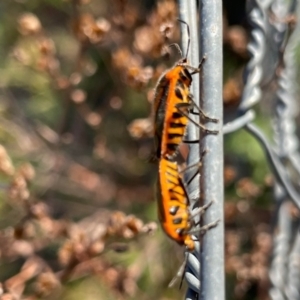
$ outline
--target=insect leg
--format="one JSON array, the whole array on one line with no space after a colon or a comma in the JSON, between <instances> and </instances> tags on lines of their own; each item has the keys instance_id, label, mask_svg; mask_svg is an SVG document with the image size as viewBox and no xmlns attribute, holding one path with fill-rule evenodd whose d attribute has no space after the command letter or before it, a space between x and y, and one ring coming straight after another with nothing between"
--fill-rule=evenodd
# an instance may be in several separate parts
<instances>
[{"instance_id":1,"label":"insect leg","mask_svg":"<svg viewBox=\"0 0 300 300\"><path fill-rule=\"evenodd\" d=\"M201 227L190 231L187 233L192 234L199 233L199 232L203 234L210 229L217 226L220 221L220 219L217 220Z\"/></svg>"},{"instance_id":2,"label":"insect leg","mask_svg":"<svg viewBox=\"0 0 300 300\"><path fill-rule=\"evenodd\" d=\"M200 213L204 214L203 213L212 205L213 202L214 204L214 200L211 200L210 202L206 204L201 207L196 208L190 215L191 220L192 219Z\"/></svg>"},{"instance_id":3,"label":"insect leg","mask_svg":"<svg viewBox=\"0 0 300 300\"><path fill-rule=\"evenodd\" d=\"M206 60L206 56L203 56L199 64L198 68L194 68L194 67L188 65L187 67L186 65L187 68L193 71L191 74L192 75L200 72L201 69L203 64L204 64L205 60Z\"/></svg>"},{"instance_id":4,"label":"insect leg","mask_svg":"<svg viewBox=\"0 0 300 300\"><path fill-rule=\"evenodd\" d=\"M195 144L199 143L199 139L195 140L182 140L183 143L194 144Z\"/></svg>"},{"instance_id":5,"label":"insect leg","mask_svg":"<svg viewBox=\"0 0 300 300\"><path fill-rule=\"evenodd\" d=\"M199 162L192 164L188 166L187 166L181 170L180 169L179 173L183 173L189 170L190 169L191 169L198 166L201 167L202 163L202 159L208 152L207 150L203 150L201 154L201 157Z\"/></svg>"},{"instance_id":6,"label":"insect leg","mask_svg":"<svg viewBox=\"0 0 300 300\"><path fill-rule=\"evenodd\" d=\"M199 127L207 133L213 134L217 134L220 132L217 130L211 130L207 128L203 125L200 123L198 123L191 118L190 117L187 112L182 109L190 106L190 104L186 103L179 103L175 105L178 110L183 116L187 117L189 121L190 121L194 124Z\"/></svg>"},{"instance_id":7,"label":"insect leg","mask_svg":"<svg viewBox=\"0 0 300 300\"><path fill-rule=\"evenodd\" d=\"M192 95L190 93L189 98L190 102L192 103L191 105L192 107L196 107L196 109L200 112L198 113L199 112L194 112L192 108L190 112L190 113L194 115L198 115L200 114L206 119L209 121L216 123L220 122L219 121L219 119L209 117L197 104L194 100Z\"/></svg>"},{"instance_id":8,"label":"insect leg","mask_svg":"<svg viewBox=\"0 0 300 300\"><path fill-rule=\"evenodd\" d=\"M203 150L201 154L201 157L199 162L188 166L183 169L184 170L179 171L179 173L181 173L186 172L186 171L195 167L199 167L198 168L196 171L190 178L186 183L186 185L189 185L193 180L199 172L199 170L202 165L202 161L203 157L209 152L207 150Z\"/></svg>"}]
</instances>

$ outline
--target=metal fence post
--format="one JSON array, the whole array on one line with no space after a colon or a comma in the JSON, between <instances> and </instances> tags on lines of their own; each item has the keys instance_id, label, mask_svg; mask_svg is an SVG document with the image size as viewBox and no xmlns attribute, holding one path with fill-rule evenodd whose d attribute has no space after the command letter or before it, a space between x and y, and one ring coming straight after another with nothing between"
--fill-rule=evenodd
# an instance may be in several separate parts
<instances>
[{"instance_id":1,"label":"metal fence post","mask_svg":"<svg viewBox=\"0 0 300 300\"><path fill-rule=\"evenodd\" d=\"M219 135L205 134L201 141L201 151L207 150L208 152L203 159L203 163L201 175L201 192L205 204L212 200L216 201L204 215L204 225L219 219L221 220L218 226L208 232L202 239L201 266L201 290L200 299L220 300L225 299L224 266L224 209L223 158L223 131L222 133L223 108L222 87L223 83L222 22L222 0L202 0L200 3L200 40L201 56L205 55L206 59L200 79L200 85L201 95L200 99L202 108L209 116L220 119ZM213 126L215 130L216 125L207 123L207 127Z\"/></svg>"},{"instance_id":2,"label":"metal fence post","mask_svg":"<svg viewBox=\"0 0 300 300\"><path fill-rule=\"evenodd\" d=\"M209 115L220 119L219 127L221 128L222 124L222 28L222 10L221 2L207 1L207 12L210 22L206 24L213 27L209 28L204 26L208 32L204 34L212 36L210 41L205 45L209 47L199 57L199 52L197 12L197 1L193 0L187 1L179 0L179 11L180 19L184 20L190 25L191 39L191 49L188 58L192 66L197 66L203 55L207 53L207 59L204 65L208 65L208 80L207 84L211 85L211 89L207 94L208 98L206 97L208 105L212 96L215 103L209 108L204 108ZM205 149L211 152L206 155L211 164L213 159L215 172L210 173L211 166L206 167L208 174L203 176L209 176L206 203L213 199L217 202L208 210L211 210L211 214L203 224L219 219L223 220L223 142L222 131L218 136L214 136L212 141L205 142ZM214 238L207 242L211 245L205 250L211 252L210 248L215 247L215 239L219 245L216 247L217 252L209 258L209 269L205 270L205 274L212 271L212 277L217 279L212 282L211 289L207 285L205 299L215 299L210 297L217 284L218 288L216 299L224 300L224 272L223 268L224 264L224 239L223 235L224 229L223 224L208 232L206 236L214 235ZM185 278L188 284L189 288L186 295L186 299L198 299L202 289L202 284L200 279L202 267L200 263L200 244L196 243L196 249L193 254L189 254L187 267ZM199 193L200 182L198 176L198 183L195 179L189 187L189 194L192 208L199 199ZM188 160L188 164L194 163L200 160L200 150L198 144L191 145ZM199 76L195 74L193 78L192 92L196 103L200 106ZM188 138L194 140L200 137L199 129L191 124L188 129ZM187 39L185 35L185 28L182 27L182 46L185 50ZM210 190L211 181L216 182L220 182L216 189ZM209 45L213 40L215 45L212 50ZM210 147L214 147L218 148L216 151L210 151ZM214 78L216 69L219 75ZM211 12L211 5L216 8ZM216 235L212 232L219 231ZM215 130L216 124L212 124ZM213 51L212 55L207 52ZM199 116L195 120L199 121ZM217 205L217 209L212 207ZM219 174L215 177L215 173Z\"/></svg>"}]
</instances>

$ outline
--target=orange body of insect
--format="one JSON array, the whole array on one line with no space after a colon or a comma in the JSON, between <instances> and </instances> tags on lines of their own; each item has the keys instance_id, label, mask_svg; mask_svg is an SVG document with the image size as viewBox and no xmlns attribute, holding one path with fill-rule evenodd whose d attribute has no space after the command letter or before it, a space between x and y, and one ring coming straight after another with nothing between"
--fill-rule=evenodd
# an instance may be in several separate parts
<instances>
[{"instance_id":1,"label":"orange body of insect","mask_svg":"<svg viewBox=\"0 0 300 300\"><path fill-rule=\"evenodd\" d=\"M192 75L200 72L201 66L204 61L204 57L201 61L198 67L194 67L188 64L187 55L189 50L190 40L189 25L180 19L179 21L187 25L188 35L188 42L186 56L182 58L169 70L161 76L156 86L154 102L154 129L156 158L166 157L171 158L175 155L179 145L183 142L183 138L185 134L187 125L189 120L206 131L215 134L219 131L209 130L199 123L197 123L189 117L189 111L194 105L198 110L207 120L217 123L218 120L207 116L194 102L190 91L190 87L192 83ZM182 52L177 44L171 44L177 48L182 56Z\"/></svg>"},{"instance_id":2,"label":"orange body of insect","mask_svg":"<svg viewBox=\"0 0 300 300\"><path fill-rule=\"evenodd\" d=\"M162 158L159 163L159 174L157 191L158 205L158 214L161 225L167 235L178 243L186 246L189 251L193 251L195 246L191 236L189 232L193 224L191 218L188 208L188 196L182 180L178 170L177 163L164 158Z\"/></svg>"},{"instance_id":3,"label":"orange body of insect","mask_svg":"<svg viewBox=\"0 0 300 300\"><path fill-rule=\"evenodd\" d=\"M154 102L154 107L155 121L154 119L156 158L165 157L173 157L182 141L185 134L188 121L188 119L186 115L191 105L191 97L189 89L192 82L192 76L188 69L186 57L177 63L173 68L165 73L160 79L157 84Z\"/></svg>"},{"instance_id":4,"label":"orange body of insect","mask_svg":"<svg viewBox=\"0 0 300 300\"><path fill-rule=\"evenodd\" d=\"M159 160L159 172L157 188L158 208L159 219L163 229L167 235L178 243L185 246L190 251L194 250L195 245L191 235L191 229L194 225L193 218L189 210L189 202L187 193L176 162L172 160L179 146L183 141L183 139L189 119L188 113L193 104L190 92L190 88L192 81L192 75L200 71L202 61L197 69L189 65L186 57L178 61L173 68L166 72L160 79L157 84L154 102L154 111L155 117L154 121L156 156ZM214 226L214 222L200 229L201 231ZM218 120L207 117L198 107L199 112L212 121L216 122ZM201 124L195 123L197 125L206 130ZM187 54L189 48L190 40L188 41ZM207 206L197 211L206 210ZM217 133L217 131L210 131L206 131Z\"/></svg>"}]
</instances>

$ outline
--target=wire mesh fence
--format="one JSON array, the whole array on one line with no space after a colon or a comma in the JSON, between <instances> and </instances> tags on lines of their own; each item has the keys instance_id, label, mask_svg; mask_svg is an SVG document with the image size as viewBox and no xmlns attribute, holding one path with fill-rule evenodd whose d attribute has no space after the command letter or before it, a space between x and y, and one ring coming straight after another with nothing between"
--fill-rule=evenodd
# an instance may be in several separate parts
<instances>
[{"instance_id":1,"label":"wire mesh fence","mask_svg":"<svg viewBox=\"0 0 300 300\"><path fill-rule=\"evenodd\" d=\"M299 289L297 283L299 279L297 275L298 263L294 259L297 247L298 223L292 216L290 212L290 200L299 208L298 180L298 138L295 131L297 127L295 119L298 114L297 98L295 94L296 86L296 49L299 44L298 28L294 21L297 16L297 1L248 1L248 19L252 27L248 50L251 56L244 73L244 85L240 103L234 118L224 124L224 134L231 133L243 127L257 139L266 153L266 157L274 174L276 181L273 194L276 206L274 213L273 253L269 273L271 285L269 293L271 299L299 299ZM221 18L221 1L200 1L199 20L200 58L205 52L212 61L203 68L203 73L200 79L201 93L195 87L194 92L200 95L202 107L210 113L216 112L216 108L220 95L216 96L218 90L215 86L222 79L220 59L222 51L218 34L216 29L212 37L212 28L223 28L222 23L216 24ZM186 299L198 299L199 295L203 299L225 299L222 278L224 264L222 262L222 247L218 246L224 244L224 237L218 235L217 231L209 231L204 237L199 247L203 259L195 260L189 263L194 265L194 269L202 275L197 282L192 280L188 269L186 275L189 288ZM273 123L273 136L276 146L272 146L258 127L254 125L255 115L253 108L258 103L266 100L270 92L267 88L271 83L277 87L272 90L272 113L269 121ZM200 188L203 198L217 196L222 200L222 194L212 194L206 185L221 192L223 187L214 184L220 180L214 170L223 171L218 162L218 155L214 153L204 159ZM189 4L180 4L180 13L187 19L195 20L196 10L188 9ZM205 142L205 137L201 135L202 147L222 148L221 144L216 145ZM191 58L194 63L199 57ZM210 255L215 258L210 262ZM205 164L206 158L208 161L207 168ZM194 151L200 153L196 147ZM218 254L214 257L213 251ZM287 275L292 273L295 277ZM197 41L197 36L192 37ZM191 26L197 26L194 22ZM216 50L218 55L214 56ZM217 275L213 272L217 270Z\"/></svg>"}]
</instances>

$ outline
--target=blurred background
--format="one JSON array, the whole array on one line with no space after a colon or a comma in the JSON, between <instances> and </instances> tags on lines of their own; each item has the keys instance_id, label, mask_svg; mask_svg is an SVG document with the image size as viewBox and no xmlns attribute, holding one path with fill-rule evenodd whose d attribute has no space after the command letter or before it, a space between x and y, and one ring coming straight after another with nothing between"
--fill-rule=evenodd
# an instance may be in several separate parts
<instances>
[{"instance_id":1,"label":"blurred background","mask_svg":"<svg viewBox=\"0 0 300 300\"><path fill-rule=\"evenodd\" d=\"M91 299L182 299L185 288L166 288L183 260L184 249L168 239L158 225L154 192L157 166L148 162L153 150L151 105L155 85L160 75L178 59L177 53L168 51L168 43L179 41L178 10L176 0L111 0L13 0L0 2L0 186L0 264L1 299L62 299L66 300ZM272 206L272 188L273 180L263 153L256 141L245 132L239 131L225 137L225 169L224 178L226 189L225 215L226 219L226 264L227 300L267 299L268 285L268 267L271 245L270 226ZM224 113L230 115L238 106L242 88L242 70L249 58L246 49L249 33L244 1L224 0ZM259 125L268 133L270 125L265 121L270 112L266 106L257 109Z\"/></svg>"}]
</instances>

